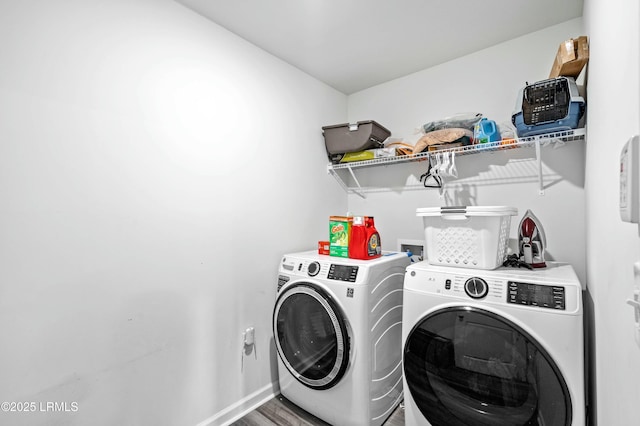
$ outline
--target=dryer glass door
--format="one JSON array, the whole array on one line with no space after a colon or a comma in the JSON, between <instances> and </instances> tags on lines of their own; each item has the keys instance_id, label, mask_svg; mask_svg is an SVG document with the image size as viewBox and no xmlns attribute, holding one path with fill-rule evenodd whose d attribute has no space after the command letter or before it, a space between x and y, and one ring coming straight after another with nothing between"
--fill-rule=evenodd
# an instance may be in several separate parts
<instances>
[{"instance_id":1,"label":"dryer glass door","mask_svg":"<svg viewBox=\"0 0 640 426\"><path fill-rule=\"evenodd\" d=\"M404 351L404 372L411 396L422 413L432 426L519 426L570 425L572 416L571 398L565 381L554 361L539 343L520 327L503 317L481 309L465 307L453 307L440 310L425 317L414 326L406 340Z\"/></svg>"},{"instance_id":2,"label":"dryer glass door","mask_svg":"<svg viewBox=\"0 0 640 426\"><path fill-rule=\"evenodd\" d=\"M273 317L273 326L277 351L282 361L291 374L308 387L316 389L327 389L339 382L346 370L349 357L349 340L343 315L326 291L307 283L301 283L288 288L278 297Z\"/></svg>"}]
</instances>

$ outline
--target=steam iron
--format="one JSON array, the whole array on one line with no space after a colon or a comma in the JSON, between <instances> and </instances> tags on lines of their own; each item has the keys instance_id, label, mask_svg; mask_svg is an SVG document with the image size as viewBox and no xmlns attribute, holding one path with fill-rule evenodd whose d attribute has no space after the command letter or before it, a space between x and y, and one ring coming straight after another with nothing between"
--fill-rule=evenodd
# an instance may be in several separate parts
<instances>
[{"instance_id":1,"label":"steam iron","mask_svg":"<svg viewBox=\"0 0 640 426\"><path fill-rule=\"evenodd\" d=\"M541 268L546 267L544 255L546 244L546 240L543 228L540 222L532 212L531 210L527 210L519 225L519 250L520 260L534 268Z\"/></svg>"}]
</instances>

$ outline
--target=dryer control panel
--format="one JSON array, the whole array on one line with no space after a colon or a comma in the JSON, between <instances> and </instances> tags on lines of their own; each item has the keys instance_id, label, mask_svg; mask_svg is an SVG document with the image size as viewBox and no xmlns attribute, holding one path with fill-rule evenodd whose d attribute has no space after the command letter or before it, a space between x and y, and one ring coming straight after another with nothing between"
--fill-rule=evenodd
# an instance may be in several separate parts
<instances>
[{"instance_id":1,"label":"dryer control panel","mask_svg":"<svg viewBox=\"0 0 640 426\"><path fill-rule=\"evenodd\" d=\"M515 304L534 306L554 309L565 310L565 289L561 286L555 286L543 285L519 282L509 281L508 286L507 302Z\"/></svg>"},{"instance_id":2,"label":"dryer control panel","mask_svg":"<svg viewBox=\"0 0 640 426\"><path fill-rule=\"evenodd\" d=\"M358 270L358 266L331 264L329 270L327 277L329 279L351 282L355 282L357 276Z\"/></svg>"}]
</instances>

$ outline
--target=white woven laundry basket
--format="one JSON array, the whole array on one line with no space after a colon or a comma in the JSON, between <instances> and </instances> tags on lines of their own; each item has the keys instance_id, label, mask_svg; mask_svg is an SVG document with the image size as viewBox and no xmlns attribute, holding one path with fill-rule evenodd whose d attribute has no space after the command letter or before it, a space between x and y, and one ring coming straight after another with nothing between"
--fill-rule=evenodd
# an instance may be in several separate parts
<instances>
[{"instance_id":1,"label":"white woven laundry basket","mask_svg":"<svg viewBox=\"0 0 640 426\"><path fill-rule=\"evenodd\" d=\"M516 208L504 206L459 206L450 207L419 208L416 212L417 216L422 216L425 230L426 257L429 264L460 267L465 268L494 269L502 265L507 253L511 217L518 213Z\"/></svg>"}]
</instances>

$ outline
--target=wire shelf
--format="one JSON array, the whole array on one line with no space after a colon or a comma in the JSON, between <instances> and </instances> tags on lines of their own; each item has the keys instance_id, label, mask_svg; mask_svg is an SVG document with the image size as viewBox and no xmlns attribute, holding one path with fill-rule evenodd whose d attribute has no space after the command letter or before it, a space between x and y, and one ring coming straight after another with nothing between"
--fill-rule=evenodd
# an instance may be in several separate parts
<instances>
[{"instance_id":1,"label":"wire shelf","mask_svg":"<svg viewBox=\"0 0 640 426\"><path fill-rule=\"evenodd\" d=\"M586 136L586 128L568 130L494 142L485 143L423 152L413 155L408 155L379 158L368 160L334 164L328 164L327 169L328 173L333 175L343 188L350 193L356 193L364 197L363 188L361 188L353 170L358 168L412 162L429 160L430 156L450 152L460 155L494 152L525 147L535 147L538 165L540 169L540 147L552 144L561 144L572 141L584 140ZM357 186L349 187L336 171L345 169L349 171ZM544 193L540 171L540 195Z\"/></svg>"},{"instance_id":2,"label":"wire shelf","mask_svg":"<svg viewBox=\"0 0 640 426\"><path fill-rule=\"evenodd\" d=\"M494 142L442 149L435 151L423 152L413 155L386 157L360 161L334 164L329 164L327 169L332 170L349 169L387 164L421 161L428 159L430 155L446 152L454 152L458 155L474 154L483 152L487 152L533 146L538 140L544 146L547 144L555 142L564 142L578 140L584 140L586 133L585 128L579 128L558 132L550 133L509 140L514 142L505 143L504 141Z\"/></svg>"}]
</instances>

